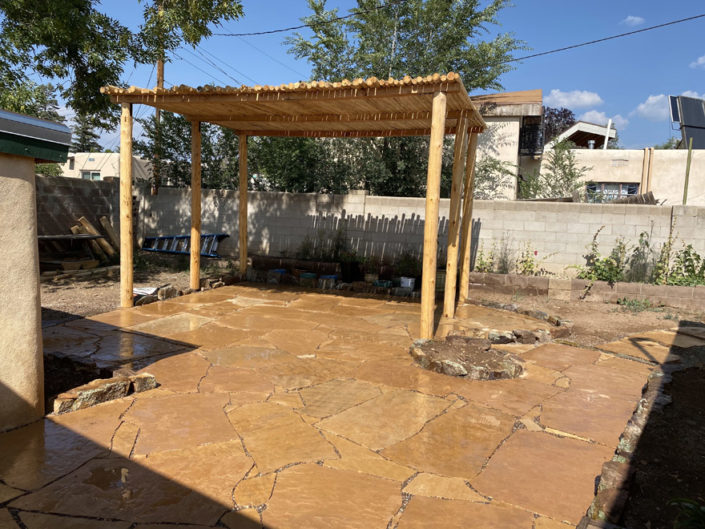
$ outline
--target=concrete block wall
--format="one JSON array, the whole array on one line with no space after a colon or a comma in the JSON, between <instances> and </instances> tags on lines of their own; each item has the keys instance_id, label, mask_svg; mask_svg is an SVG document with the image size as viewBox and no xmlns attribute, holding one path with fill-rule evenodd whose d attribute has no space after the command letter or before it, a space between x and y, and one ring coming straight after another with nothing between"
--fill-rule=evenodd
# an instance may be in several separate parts
<instances>
[{"instance_id":1,"label":"concrete block wall","mask_svg":"<svg viewBox=\"0 0 705 529\"><path fill-rule=\"evenodd\" d=\"M678 239L675 248L680 249L683 240L691 244L701 255L705 255L705 207L624 205L475 200L473 214L473 251L506 245L515 257L528 243L548 271L563 276L575 275L574 265L585 264L584 256L595 232L604 225L598 240L601 253L607 256L619 236L631 244L637 244L640 232L652 233L652 242L657 248L667 240L672 219ZM344 232L351 246L362 256L374 255L391 260L406 250L420 255L422 249L425 208L424 198L377 197L357 191L347 195L328 195L263 192L249 192L248 236L250 252L272 256L294 256L306 238L330 245L338 229ZM68 233L69 226L82 214L97 224L99 215L108 215L118 229L118 183L85 181L77 179L41 177L37 179L37 201L40 233ZM163 188L153 197L148 188L135 186L135 230L138 240L151 235L189 234L191 205L189 189ZM225 255L237 255L238 192L230 190L204 190L202 194L202 231L207 232L225 232L232 236L221 244L220 252ZM441 262L445 259L449 200L440 200L440 213L438 254Z\"/></svg>"},{"instance_id":2,"label":"concrete block wall","mask_svg":"<svg viewBox=\"0 0 705 529\"><path fill-rule=\"evenodd\" d=\"M117 231L119 222L119 190L117 181L93 181L63 177L54 177L36 176L36 187L38 234L43 235L71 234L70 227L76 224L79 217L84 216L100 229L99 217L108 216Z\"/></svg>"}]
</instances>

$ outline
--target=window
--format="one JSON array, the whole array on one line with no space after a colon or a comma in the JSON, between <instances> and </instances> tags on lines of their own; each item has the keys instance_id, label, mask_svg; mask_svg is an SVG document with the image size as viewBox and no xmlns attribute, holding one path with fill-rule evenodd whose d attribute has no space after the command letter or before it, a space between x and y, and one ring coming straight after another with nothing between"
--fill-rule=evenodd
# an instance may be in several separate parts
<instances>
[{"instance_id":1,"label":"window","mask_svg":"<svg viewBox=\"0 0 705 529\"><path fill-rule=\"evenodd\" d=\"M74 170L75 164L75 158L73 157L69 157L69 170Z\"/></svg>"},{"instance_id":2,"label":"window","mask_svg":"<svg viewBox=\"0 0 705 529\"><path fill-rule=\"evenodd\" d=\"M100 173L100 171L81 171L81 177L82 179L91 180L101 180Z\"/></svg>"},{"instance_id":3,"label":"window","mask_svg":"<svg viewBox=\"0 0 705 529\"><path fill-rule=\"evenodd\" d=\"M618 183L603 182L599 183L593 183L587 184L586 188L588 196L588 201L593 202L608 202L629 196L637 195L639 191L639 184L635 183Z\"/></svg>"}]
</instances>

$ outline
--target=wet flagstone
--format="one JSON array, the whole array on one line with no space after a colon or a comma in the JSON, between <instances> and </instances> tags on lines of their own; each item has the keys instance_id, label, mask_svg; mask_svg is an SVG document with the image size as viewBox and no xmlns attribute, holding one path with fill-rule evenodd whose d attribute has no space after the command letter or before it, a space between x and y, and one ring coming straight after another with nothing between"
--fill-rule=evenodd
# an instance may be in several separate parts
<instances>
[{"instance_id":1,"label":"wet flagstone","mask_svg":"<svg viewBox=\"0 0 705 529\"><path fill-rule=\"evenodd\" d=\"M0 529L16 529L19 527L15 522L11 514L5 509L0 509Z\"/></svg>"},{"instance_id":2,"label":"wet flagstone","mask_svg":"<svg viewBox=\"0 0 705 529\"><path fill-rule=\"evenodd\" d=\"M472 404L461 408L450 411L427 424L421 432L406 440L385 449L382 454L392 460L412 467L418 470L448 476L469 479L477 474L499 444L511 433L515 421L513 417L496 410L484 408Z\"/></svg>"},{"instance_id":3,"label":"wet flagstone","mask_svg":"<svg viewBox=\"0 0 705 529\"><path fill-rule=\"evenodd\" d=\"M379 450L411 436L418 432L426 422L435 417L448 408L452 403L446 400L410 391L399 390L387 393L342 412L317 424L321 429L350 439L374 450Z\"/></svg>"},{"instance_id":4,"label":"wet flagstone","mask_svg":"<svg viewBox=\"0 0 705 529\"><path fill-rule=\"evenodd\" d=\"M134 449L134 454L148 454L152 452L177 449L211 443L223 442L238 438L223 410L229 401L229 394L181 394L151 399L138 399L125 416L125 420L137 424L141 430Z\"/></svg>"},{"instance_id":5,"label":"wet flagstone","mask_svg":"<svg viewBox=\"0 0 705 529\"><path fill-rule=\"evenodd\" d=\"M605 447L567 438L562 438L539 432L517 431L501 446L480 475L470 482L481 493L510 504L557 519L577 523L587 510L594 496L594 478L600 474L602 463L610 459L615 447Z\"/></svg>"},{"instance_id":6,"label":"wet flagstone","mask_svg":"<svg viewBox=\"0 0 705 529\"><path fill-rule=\"evenodd\" d=\"M705 338L705 332L698 328L649 333L599 347L606 353L555 344L499 346L523 356L527 369L520 379L480 382L428 372L415 364L407 351L418 330L420 304L367 298L356 295L237 285L46 328L47 351L107 366L122 365L154 374L160 387L88 409L47 418L22 429L0 434L0 502L8 502L29 529L75 527L155 529L166 526L183 529L223 526L233 529L322 527L365 528L469 527L545 529L565 529L578 522L592 499L594 479L612 452L652 367L643 360L674 358L665 353L671 345L688 346ZM548 323L510 312L465 305L451 325L471 334L489 330L547 329ZM6 510L0 510L0 529L17 526Z\"/></svg>"},{"instance_id":7,"label":"wet flagstone","mask_svg":"<svg viewBox=\"0 0 705 529\"><path fill-rule=\"evenodd\" d=\"M311 464L293 467L280 473L272 497L263 513L264 526L280 529L297 529L305 527L309 529L329 529L335 527L343 527L353 529L368 529L372 527L386 527L388 522L401 505L402 499L398 483L388 480L355 472L330 469Z\"/></svg>"},{"instance_id":8,"label":"wet flagstone","mask_svg":"<svg viewBox=\"0 0 705 529\"><path fill-rule=\"evenodd\" d=\"M441 527L445 529L465 529L469 527L474 527L486 529L533 529L534 516L529 512L507 506L460 501L453 501L415 496L410 501L401 517L398 529L426 529L430 527Z\"/></svg>"},{"instance_id":9,"label":"wet flagstone","mask_svg":"<svg viewBox=\"0 0 705 529\"><path fill-rule=\"evenodd\" d=\"M131 522L124 522L104 521L93 519L67 518L69 517L28 512L24 512L19 515L22 521L28 529L129 529L131 526Z\"/></svg>"}]
</instances>

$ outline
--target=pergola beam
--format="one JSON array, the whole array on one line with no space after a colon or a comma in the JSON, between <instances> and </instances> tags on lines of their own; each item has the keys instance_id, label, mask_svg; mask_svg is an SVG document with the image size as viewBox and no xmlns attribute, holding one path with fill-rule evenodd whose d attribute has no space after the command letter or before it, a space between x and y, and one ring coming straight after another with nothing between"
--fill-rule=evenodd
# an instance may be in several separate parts
<instances>
[{"instance_id":1,"label":"pergola beam","mask_svg":"<svg viewBox=\"0 0 705 529\"><path fill-rule=\"evenodd\" d=\"M455 138L450 204L449 212L447 254L446 265L446 279L445 283L443 317L452 318L455 312L456 291L458 270L458 251L460 224L461 197L463 184L463 173L467 143L467 133L465 129L465 120L462 116L459 121L459 128Z\"/></svg>"},{"instance_id":2,"label":"pergola beam","mask_svg":"<svg viewBox=\"0 0 705 529\"><path fill-rule=\"evenodd\" d=\"M120 133L120 164L119 171L120 175L119 182L120 208L120 307L127 308L133 306L133 230L132 207L132 130L133 126L132 111L132 104L124 103L121 110Z\"/></svg>"},{"instance_id":3,"label":"pergola beam","mask_svg":"<svg viewBox=\"0 0 705 529\"><path fill-rule=\"evenodd\" d=\"M442 160L447 98L444 92L440 91L433 95L432 112L432 123L429 148L425 212L421 296L420 338L425 339L432 339L434 334L434 321L436 286L436 280L438 221Z\"/></svg>"},{"instance_id":4,"label":"pergola beam","mask_svg":"<svg viewBox=\"0 0 705 529\"><path fill-rule=\"evenodd\" d=\"M469 279L471 260L472 220L473 197L474 191L474 177L478 136L475 132L470 135L467 153L467 158L465 170L465 185L461 233L462 237L461 250L461 268L458 301L458 305L464 304L467 299L469 288Z\"/></svg>"},{"instance_id":5,"label":"pergola beam","mask_svg":"<svg viewBox=\"0 0 705 529\"><path fill-rule=\"evenodd\" d=\"M200 122L192 121L192 139L191 146L192 150L191 163L191 220L190 243L190 288L193 290L200 290L200 259L201 237L201 131Z\"/></svg>"},{"instance_id":6,"label":"pergola beam","mask_svg":"<svg viewBox=\"0 0 705 529\"><path fill-rule=\"evenodd\" d=\"M239 246L240 274L243 279L246 275L247 269L248 251L247 247L248 241L247 223L248 217L248 164L247 135L239 135L239 142L239 219L238 227L239 233Z\"/></svg>"}]
</instances>

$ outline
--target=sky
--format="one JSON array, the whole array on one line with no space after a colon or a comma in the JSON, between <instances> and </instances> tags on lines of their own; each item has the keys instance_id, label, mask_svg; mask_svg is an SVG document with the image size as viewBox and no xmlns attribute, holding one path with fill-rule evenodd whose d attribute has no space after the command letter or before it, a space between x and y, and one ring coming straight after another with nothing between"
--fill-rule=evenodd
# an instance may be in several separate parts
<instances>
[{"instance_id":1,"label":"sky","mask_svg":"<svg viewBox=\"0 0 705 529\"><path fill-rule=\"evenodd\" d=\"M544 105L570 108L579 119L605 125L610 117L616 126L622 147L636 149L661 143L681 133L671 128L667 96L683 94L693 97L705 97L705 18L585 47L517 62L514 69L499 80L506 91L543 89ZM515 0L514 5L499 13L500 26L489 26L488 38L498 33L512 33L528 47L515 53L519 57L555 49L705 13L705 2L694 0L667 2L660 0L593 0L589 2L570 0ZM273 84L309 79L310 66L287 53L286 38L290 32L242 38L215 35L202 42L197 50L187 47L179 49L165 68L166 87L175 84L199 85L208 84ZM244 17L215 28L214 33L239 33L263 31L299 25L301 18L309 13L306 0L243 0ZM141 7L137 0L103 0L101 7L108 14L135 30L140 22ZM150 65L127 65L124 77L129 84L145 87L155 86L155 73ZM327 6L345 14L357 5L354 0L328 0ZM117 148L118 135L115 131L102 136L104 148ZM150 109L140 106L134 111L137 117L146 116ZM411 72L420 76L434 72Z\"/></svg>"}]
</instances>

